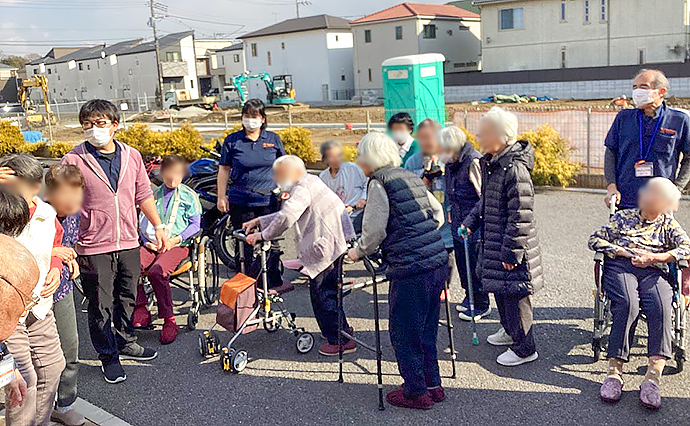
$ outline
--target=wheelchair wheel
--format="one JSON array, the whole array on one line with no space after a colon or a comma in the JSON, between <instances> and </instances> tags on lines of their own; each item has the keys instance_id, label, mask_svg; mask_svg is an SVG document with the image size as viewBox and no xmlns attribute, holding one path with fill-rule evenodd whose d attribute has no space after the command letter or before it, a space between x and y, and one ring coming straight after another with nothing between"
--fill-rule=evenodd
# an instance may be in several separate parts
<instances>
[{"instance_id":1,"label":"wheelchair wheel","mask_svg":"<svg viewBox=\"0 0 690 426\"><path fill-rule=\"evenodd\" d=\"M219 261L217 253L213 244L208 244L205 248L205 265L203 265L203 272L205 275L204 301L207 306L212 306L216 301L219 294L220 287L219 268Z\"/></svg>"},{"instance_id":2,"label":"wheelchair wheel","mask_svg":"<svg viewBox=\"0 0 690 426\"><path fill-rule=\"evenodd\" d=\"M235 261L236 245L235 239L231 236L234 229L228 216L225 221L220 224L213 237L213 245L217 252L218 257L223 264L232 270L236 270L237 266Z\"/></svg>"},{"instance_id":3,"label":"wheelchair wheel","mask_svg":"<svg viewBox=\"0 0 690 426\"><path fill-rule=\"evenodd\" d=\"M188 314L187 319L187 326L190 331L194 331L195 330L198 323L199 316L198 313L198 307L192 306Z\"/></svg>"},{"instance_id":4,"label":"wheelchair wheel","mask_svg":"<svg viewBox=\"0 0 690 426\"><path fill-rule=\"evenodd\" d=\"M301 354L305 354L309 352L313 349L315 341L313 335L307 331L302 333L298 334L296 341L296 347L297 351Z\"/></svg>"},{"instance_id":5,"label":"wheelchair wheel","mask_svg":"<svg viewBox=\"0 0 690 426\"><path fill-rule=\"evenodd\" d=\"M208 331L198 335L198 347L200 355L205 358L209 355L208 348L207 340L208 338Z\"/></svg>"}]
</instances>

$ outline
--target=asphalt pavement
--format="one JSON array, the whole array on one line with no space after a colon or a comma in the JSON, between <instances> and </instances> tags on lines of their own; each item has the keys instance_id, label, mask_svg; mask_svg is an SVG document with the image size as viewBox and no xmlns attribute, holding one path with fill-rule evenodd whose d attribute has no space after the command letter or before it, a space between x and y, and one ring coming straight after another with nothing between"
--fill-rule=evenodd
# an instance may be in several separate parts
<instances>
[{"instance_id":1,"label":"asphalt pavement","mask_svg":"<svg viewBox=\"0 0 690 426\"><path fill-rule=\"evenodd\" d=\"M536 211L547 286L534 298L538 360L531 364L512 368L499 366L495 360L502 350L486 344L485 337L499 329L496 310L477 326L482 344L472 347L469 325L454 317L458 375L452 380L449 354L442 351L449 344L445 328L439 328L441 370L448 400L427 411L406 410L386 405L385 411L378 411L374 354L361 349L346 358L344 384L337 383L337 359L321 357L314 348L308 355L298 355L293 335L283 332L269 334L261 329L241 337L234 346L249 352L250 363L240 375L221 372L217 358L202 359L197 348L197 332L182 330L175 344L160 346L157 331L140 331L140 343L158 348L159 358L149 363L123 361L128 378L123 384L110 385L103 380L96 354L89 341L85 313L78 313L81 360L79 396L133 425L275 425L419 425L426 424L481 425L690 425L690 372L669 374L662 379L663 407L656 413L639 406L637 390L646 364L646 332L644 323L637 329L641 336L625 369L624 398L615 406L605 404L598 399L598 390L606 370L606 361L592 362L591 351L593 268L592 253L586 248L586 239L608 217L601 195L546 190L536 195ZM345 301L346 312L359 337L374 342L371 289L352 294ZM379 286L381 296L384 390L389 391L402 384L388 335L387 285ZM285 296L288 308L297 314L297 323L317 336L317 345L321 342L305 285L298 283L296 291ZM677 218L690 230L690 202L684 201ZM214 309L202 314L198 328L210 327L215 317ZM460 290L455 279L452 301L459 302ZM294 244L286 244L286 258L294 257ZM362 280L361 263L358 269L347 274ZM173 296L182 304L185 294L178 291ZM179 315L178 324L185 324L185 316ZM180 305L180 312L185 314L187 305ZM223 332L223 341L229 340L229 333Z\"/></svg>"}]
</instances>

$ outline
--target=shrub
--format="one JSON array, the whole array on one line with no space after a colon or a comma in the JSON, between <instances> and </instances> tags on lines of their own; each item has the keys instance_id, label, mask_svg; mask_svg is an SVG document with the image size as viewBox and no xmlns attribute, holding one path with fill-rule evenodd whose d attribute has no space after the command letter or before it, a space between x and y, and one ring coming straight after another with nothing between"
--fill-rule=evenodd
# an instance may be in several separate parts
<instances>
[{"instance_id":1,"label":"shrub","mask_svg":"<svg viewBox=\"0 0 690 426\"><path fill-rule=\"evenodd\" d=\"M358 153L357 147L352 145L343 145L342 150L343 148L343 153L344 161L353 162L356 160Z\"/></svg>"},{"instance_id":2,"label":"shrub","mask_svg":"<svg viewBox=\"0 0 690 426\"><path fill-rule=\"evenodd\" d=\"M568 140L563 137L549 125L543 125L535 130L525 132L518 137L519 140L527 140L532 144L535 150L535 164L532 174L533 181L537 185L549 185L566 187L573 182L573 178L579 171L581 167L578 163L571 162L569 158L572 149Z\"/></svg>"},{"instance_id":3,"label":"shrub","mask_svg":"<svg viewBox=\"0 0 690 426\"><path fill-rule=\"evenodd\" d=\"M463 126L460 126L460 129L465 133L467 140L475 149L479 149L479 146L477 141L475 135L471 133L468 129Z\"/></svg>"},{"instance_id":4,"label":"shrub","mask_svg":"<svg viewBox=\"0 0 690 426\"><path fill-rule=\"evenodd\" d=\"M297 156L307 163L318 161L319 157L318 152L314 146L310 130L302 127L293 127L281 130L277 132L281 139L287 153L288 154Z\"/></svg>"},{"instance_id":5,"label":"shrub","mask_svg":"<svg viewBox=\"0 0 690 426\"><path fill-rule=\"evenodd\" d=\"M229 135L237 132L241 130L243 126L239 123L235 123L232 128L226 129L220 137L211 139L210 144L209 142L210 147L214 147L218 144L222 145L225 140Z\"/></svg>"},{"instance_id":6,"label":"shrub","mask_svg":"<svg viewBox=\"0 0 690 426\"><path fill-rule=\"evenodd\" d=\"M150 129L144 124L131 124L127 129L118 131L117 139L127 144L140 151L143 156L164 156L172 154L177 154L191 161L195 160L203 156L204 152L199 147L205 142L200 132L188 123L184 123L181 128L169 131L161 132L155 132Z\"/></svg>"},{"instance_id":7,"label":"shrub","mask_svg":"<svg viewBox=\"0 0 690 426\"><path fill-rule=\"evenodd\" d=\"M73 149L75 145L73 143L65 142L53 142L46 146L47 154L52 158L61 158Z\"/></svg>"},{"instance_id":8,"label":"shrub","mask_svg":"<svg viewBox=\"0 0 690 426\"><path fill-rule=\"evenodd\" d=\"M25 142L24 138L19 128L11 123L9 120L0 120L0 156L16 153L26 153L33 154L45 147L45 143L41 142L33 143L29 143Z\"/></svg>"}]
</instances>

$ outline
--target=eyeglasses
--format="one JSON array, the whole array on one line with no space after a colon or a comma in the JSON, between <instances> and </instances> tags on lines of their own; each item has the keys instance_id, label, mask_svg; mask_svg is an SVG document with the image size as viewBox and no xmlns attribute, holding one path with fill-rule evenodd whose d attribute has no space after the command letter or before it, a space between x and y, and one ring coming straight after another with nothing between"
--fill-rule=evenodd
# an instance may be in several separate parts
<instances>
[{"instance_id":1,"label":"eyeglasses","mask_svg":"<svg viewBox=\"0 0 690 426\"><path fill-rule=\"evenodd\" d=\"M5 282L17 292L21 300L25 307L23 312L21 316L22 318L26 316L34 307L38 305L40 301L40 297L36 295L32 295L30 296L23 292L17 287L4 277L0 275L0 280Z\"/></svg>"},{"instance_id":2,"label":"eyeglasses","mask_svg":"<svg viewBox=\"0 0 690 426\"><path fill-rule=\"evenodd\" d=\"M95 121L88 120L84 120L82 123L82 128L85 130L91 129L93 127L104 128L109 125L112 124L112 121L107 119L102 119L100 120L93 120Z\"/></svg>"}]
</instances>

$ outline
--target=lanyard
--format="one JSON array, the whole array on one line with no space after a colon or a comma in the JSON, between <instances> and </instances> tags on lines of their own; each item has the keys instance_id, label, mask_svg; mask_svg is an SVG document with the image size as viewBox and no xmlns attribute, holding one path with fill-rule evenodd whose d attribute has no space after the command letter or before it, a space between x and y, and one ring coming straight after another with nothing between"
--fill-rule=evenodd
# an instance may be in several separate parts
<instances>
[{"instance_id":1,"label":"lanyard","mask_svg":"<svg viewBox=\"0 0 690 426\"><path fill-rule=\"evenodd\" d=\"M646 152L642 158L643 150L643 113L640 109L638 116L639 130L639 152L640 160L646 161L648 157L657 135L663 118L665 108L662 106L656 123L654 132L652 135L648 144Z\"/></svg>"}]
</instances>

